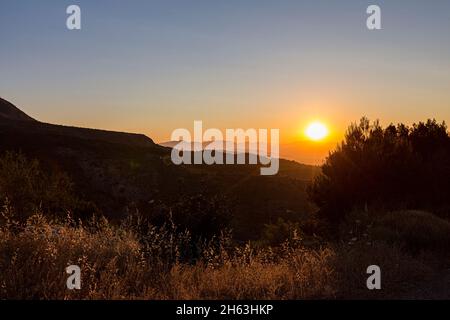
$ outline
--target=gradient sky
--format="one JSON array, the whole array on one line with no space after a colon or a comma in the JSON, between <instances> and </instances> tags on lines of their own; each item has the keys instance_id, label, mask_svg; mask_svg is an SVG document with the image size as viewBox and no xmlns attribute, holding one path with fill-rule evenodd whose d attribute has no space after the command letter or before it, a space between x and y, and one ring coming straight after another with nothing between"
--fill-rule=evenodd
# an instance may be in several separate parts
<instances>
[{"instance_id":1,"label":"gradient sky","mask_svg":"<svg viewBox=\"0 0 450 320\"><path fill-rule=\"evenodd\" d=\"M441 121L450 119L450 0L342 1L233 0L125 1L111 0L79 1L45 0L0 0L0 95L41 121L61 124L145 133L156 141L168 141L173 129L182 127L192 129L194 120L203 120L205 127L230 128L280 128L283 144L303 139L300 133L308 122L316 118L328 124L333 134L328 143L336 143L349 123L365 115L372 119L380 119L383 124L400 121L410 123L432 117ZM82 31L66 30L66 6L77 3L82 8ZM378 4L382 10L382 31L369 31L366 27L366 9L369 4Z\"/></svg>"}]
</instances>

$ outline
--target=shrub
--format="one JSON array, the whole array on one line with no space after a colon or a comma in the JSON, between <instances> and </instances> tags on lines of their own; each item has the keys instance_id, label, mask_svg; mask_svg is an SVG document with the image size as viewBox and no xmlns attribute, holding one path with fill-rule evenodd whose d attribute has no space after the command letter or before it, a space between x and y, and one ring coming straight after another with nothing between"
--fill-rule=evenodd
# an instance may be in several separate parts
<instances>
[{"instance_id":1,"label":"shrub","mask_svg":"<svg viewBox=\"0 0 450 320\"><path fill-rule=\"evenodd\" d=\"M294 223L289 221L286 221L282 218L278 218L276 223L270 224L265 224L261 240L262 244L273 246L282 244L286 239L291 240L296 240L301 238L300 231L300 227L298 223Z\"/></svg>"},{"instance_id":2,"label":"shrub","mask_svg":"<svg viewBox=\"0 0 450 320\"><path fill-rule=\"evenodd\" d=\"M447 251L450 245L450 223L428 212L407 210L408 211L399 211L391 212L382 217L375 223L372 234L375 239L380 239L392 243L405 245L409 249L416 251L427 250Z\"/></svg>"},{"instance_id":3,"label":"shrub","mask_svg":"<svg viewBox=\"0 0 450 320\"><path fill-rule=\"evenodd\" d=\"M0 159L0 201L7 199L12 208L16 213L18 218L24 220L28 217L30 213L38 211L57 216L65 216L68 211L72 212L84 211L89 210L91 215L95 211L95 207L79 199L74 195L72 182L66 174L57 170L51 170L43 171L37 160L29 160L22 153L6 152Z\"/></svg>"},{"instance_id":4,"label":"shrub","mask_svg":"<svg viewBox=\"0 0 450 320\"><path fill-rule=\"evenodd\" d=\"M215 235L220 234L221 231L229 228L230 222L232 218L232 211L229 203L225 197L215 196L206 196L201 194L193 196L184 196L172 204L168 205L164 203L154 203L152 207L148 208L149 214L141 218L145 221L154 225L162 226L163 225L175 225L181 231L188 229L194 238L210 239Z\"/></svg>"},{"instance_id":5,"label":"shrub","mask_svg":"<svg viewBox=\"0 0 450 320\"><path fill-rule=\"evenodd\" d=\"M336 259L333 264L335 272L339 275L338 280L336 285L339 289L338 298L356 299L397 299L401 298L408 299L428 299L426 293L426 288L433 290L432 286L433 276L435 276L436 270L422 258L414 257L403 250L401 246L395 244L391 245L384 243L373 243L369 246L364 243L358 243L352 246L338 246L335 250ZM380 267L381 271L381 290L367 290L365 283L368 276L366 270L369 265L376 265Z\"/></svg>"}]
</instances>

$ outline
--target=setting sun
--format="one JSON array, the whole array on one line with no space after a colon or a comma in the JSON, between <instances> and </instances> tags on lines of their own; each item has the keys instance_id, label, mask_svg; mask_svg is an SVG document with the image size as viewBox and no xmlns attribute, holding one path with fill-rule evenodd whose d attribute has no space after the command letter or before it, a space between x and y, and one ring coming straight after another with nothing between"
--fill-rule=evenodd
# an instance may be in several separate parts
<instances>
[{"instance_id":1,"label":"setting sun","mask_svg":"<svg viewBox=\"0 0 450 320\"><path fill-rule=\"evenodd\" d=\"M319 122L314 122L310 124L309 124L305 132L307 137L312 140L316 141L324 139L328 134L328 129L323 123Z\"/></svg>"}]
</instances>

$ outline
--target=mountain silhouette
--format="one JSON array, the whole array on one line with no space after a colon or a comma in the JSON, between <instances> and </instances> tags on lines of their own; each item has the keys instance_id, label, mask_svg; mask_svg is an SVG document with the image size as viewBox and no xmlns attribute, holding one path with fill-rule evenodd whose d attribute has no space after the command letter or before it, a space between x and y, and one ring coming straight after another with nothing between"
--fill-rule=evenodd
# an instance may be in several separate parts
<instances>
[{"instance_id":1,"label":"mountain silhouette","mask_svg":"<svg viewBox=\"0 0 450 320\"><path fill-rule=\"evenodd\" d=\"M28 121L37 121L32 118L19 109L11 103L1 98L0 99L0 118L5 120Z\"/></svg>"},{"instance_id":2,"label":"mountain silhouette","mask_svg":"<svg viewBox=\"0 0 450 320\"><path fill-rule=\"evenodd\" d=\"M38 121L29 116L11 103L1 98L0 99L0 125L12 128L13 126L17 129L21 128L22 130L39 135L50 135L64 137L71 137L90 140L99 140L107 142L147 147L156 146L153 140L142 134L136 134L94 129L67 126L50 124Z\"/></svg>"}]
</instances>

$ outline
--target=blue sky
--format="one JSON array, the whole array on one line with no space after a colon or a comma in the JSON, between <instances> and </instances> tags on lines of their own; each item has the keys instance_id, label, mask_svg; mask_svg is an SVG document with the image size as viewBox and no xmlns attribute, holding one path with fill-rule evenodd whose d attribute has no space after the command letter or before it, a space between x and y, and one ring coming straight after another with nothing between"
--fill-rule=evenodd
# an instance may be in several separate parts
<instances>
[{"instance_id":1,"label":"blue sky","mask_svg":"<svg viewBox=\"0 0 450 320\"><path fill-rule=\"evenodd\" d=\"M191 128L193 120L203 120L207 127L280 128L284 141L295 139L298 129L312 119L324 119L337 133L342 133L348 123L364 115L385 122L398 121L411 122L433 117L442 120L450 120L450 1L358 1L302 1L272 0L183 1L99 0L92 1L22 0L0 0L0 95L16 104L32 116L46 122L146 133L157 141L168 140L173 129L181 127ZM66 7L71 4L80 5L82 12L82 31L70 31L65 28ZM370 3L381 6L383 31L369 31L366 27L366 8Z\"/></svg>"}]
</instances>

